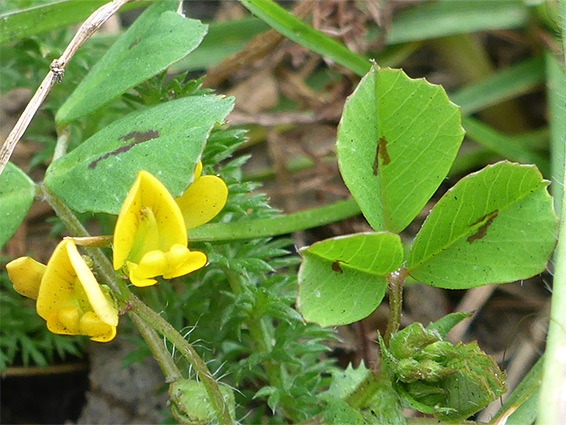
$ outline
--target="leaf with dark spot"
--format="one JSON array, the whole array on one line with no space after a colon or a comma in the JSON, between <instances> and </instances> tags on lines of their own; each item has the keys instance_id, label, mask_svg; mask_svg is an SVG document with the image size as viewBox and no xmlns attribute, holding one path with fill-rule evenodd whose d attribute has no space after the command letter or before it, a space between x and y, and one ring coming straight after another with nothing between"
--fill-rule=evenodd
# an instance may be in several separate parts
<instances>
[{"instance_id":1,"label":"leaf with dark spot","mask_svg":"<svg viewBox=\"0 0 566 425\"><path fill-rule=\"evenodd\" d=\"M128 50L130 50L139 44L141 40L141 38L137 38L129 45Z\"/></svg>"},{"instance_id":2,"label":"leaf with dark spot","mask_svg":"<svg viewBox=\"0 0 566 425\"><path fill-rule=\"evenodd\" d=\"M382 163L384 166L389 164L390 162L390 157L388 153L387 147L387 143L388 143L385 137L382 137L379 139L377 151L379 157L381 157Z\"/></svg>"},{"instance_id":3,"label":"leaf with dark spot","mask_svg":"<svg viewBox=\"0 0 566 425\"><path fill-rule=\"evenodd\" d=\"M475 233L467 238L467 242L472 243L477 240L481 240L482 238L486 236L488 227L492 224L494 220L497 216L500 210L495 210L490 213L482 217L478 222L474 223L474 225L479 223L487 218L487 221L483 225L479 227Z\"/></svg>"},{"instance_id":4,"label":"leaf with dark spot","mask_svg":"<svg viewBox=\"0 0 566 425\"><path fill-rule=\"evenodd\" d=\"M90 169L95 169L99 162L113 156L129 151L133 147L138 144L160 137L159 131L149 130L145 132L133 131L119 138L125 141L132 139L134 139L134 142L124 146L119 147L113 151L107 153L91 162L88 167Z\"/></svg>"},{"instance_id":5,"label":"leaf with dark spot","mask_svg":"<svg viewBox=\"0 0 566 425\"><path fill-rule=\"evenodd\" d=\"M340 265L341 260L337 260L332 263L332 269L334 272L338 272L341 274L343 274L343 271Z\"/></svg>"}]
</instances>

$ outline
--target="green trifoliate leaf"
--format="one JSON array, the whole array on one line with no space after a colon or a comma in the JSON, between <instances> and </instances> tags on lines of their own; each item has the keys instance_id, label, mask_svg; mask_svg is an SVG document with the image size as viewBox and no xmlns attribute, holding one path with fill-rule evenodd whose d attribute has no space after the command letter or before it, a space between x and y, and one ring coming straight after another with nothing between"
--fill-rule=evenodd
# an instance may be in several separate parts
<instances>
[{"instance_id":1,"label":"green trifoliate leaf","mask_svg":"<svg viewBox=\"0 0 566 425\"><path fill-rule=\"evenodd\" d=\"M0 249L9 240L20 225L24 219L32 204L35 194L35 186L33 181L23 171L13 164L8 162L0 177Z\"/></svg>"},{"instance_id":2,"label":"green trifoliate leaf","mask_svg":"<svg viewBox=\"0 0 566 425\"><path fill-rule=\"evenodd\" d=\"M171 410L176 419L184 423L210 423L214 421L216 413L203 384L194 380L185 379L181 379L170 384L169 390L169 394L171 402ZM220 391L233 419L235 418L235 401L233 393L230 389L224 386L220 386Z\"/></svg>"},{"instance_id":3,"label":"green trifoliate leaf","mask_svg":"<svg viewBox=\"0 0 566 425\"><path fill-rule=\"evenodd\" d=\"M233 99L207 95L187 97L175 100L150 108L131 113L98 132L71 152L52 163L46 172L45 185L73 209L80 212L91 211L116 214L120 211L121 205L140 170L146 170L158 178L168 189L174 197L181 195L188 185L212 127L223 120L233 107Z\"/></svg>"},{"instance_id":4,"label":"green trifoliate leaf","mask_svg":"<svg viewBox=\"0 0 566 425\"><path fill-rule=\"evenodd\" d=\"M299 291L297 305L305 320L318 323L322 326L343 325L363 319L375 310L383 298L387 286L386 275L398 269L403 259L403 250L399 236L386 232L364 233L334 238L319 242L301 250L303 261L299 271Z\"/></svg>"},{"instance_id":5,"label":"green trifoliate leaf","mask_svg":"<svg viewBox=\"0 0 566 425\"><path fill-rule=\"evenodd\" d=\"M177 13L178 2L169 0L157 2L147 9L117 41L92 69L57 112L56 121L60 124L68 122L93 112L130 89L162 71L171 64L181 59L199 45L207 31L207 27L197 20L187 19Z\"/></svg>"},{"instance_id":6,"label":"green trifoliate leaf","mask_svg":"<svg viewBox=\"0 0 566 425\"><path fill-rule=\"evenodd\" d=\"M446 176L456 155L464 135L461 125L459 108L450 102L442 87L432 85L422 79L412 80L400 70L381 69L374 65L346 102L338 131L337 148L340 170L345 182L369 223L375 231L386 230L397 233L404 229L422 209Z\"/></svg>"},{"instance_id":7,"label":"green trifoliate leaf","mask_svg":"<svg viewBox=\"0 0 566 425\"><path fill-rule=\"evenodd\" d=\"M544 180L536 167L503 162L489 166L462 179L441 198L427 218L415 240L407 264L407 269L412 277L429 285L452 289L463 289L488 284L509 282L528 278L543 271L556 243L557 219L552 206L552 199L547 192L548 181Z\"/></svg>"}]
</instances>

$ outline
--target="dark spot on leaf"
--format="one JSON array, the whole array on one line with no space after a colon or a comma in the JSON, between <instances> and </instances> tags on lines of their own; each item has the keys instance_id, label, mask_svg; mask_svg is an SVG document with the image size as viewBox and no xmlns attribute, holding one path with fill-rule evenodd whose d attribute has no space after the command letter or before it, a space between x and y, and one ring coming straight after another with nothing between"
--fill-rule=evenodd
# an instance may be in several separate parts
<instances>
[{"instance_id":1,"label":"dark spot on leaf","mask_svg":"<svg viewBox=\"0 0 566 425\"><path fill-rule=\"evenodd\" d=\"M128 50L132 50L131 49L139 44L141 40L140 38L137 38L129 45Z\"/></svg>"},{"instance_id":2,"label":"dark spot on leaf","mask_svg":"<svg viewBox=\"0 0 566 425\"><path fill-rule=\"evenodd\" d=\"M343 274L343 272L342 268L341 268L339 263L344 261L339 260L337 260L332 263L332 271L337 272L338 272L341 274Z\"/></svg>"},{"instance_id":3,"label":"dark spot on leaf","mask_svg":"<svg viewBox=\"0 0 566 425\"><path fill-rule=\"evenodd\" d=\"M378 142L376 149L375 159L372 167L373 175L377 176L378 172L379 162L379 158L381 158L381 165L388 165L390 162L390 157L387 150L387 141L385 137L381 137Z\"/></svg>"},{"instance_id":4,"label":"dark spot on leaf","mask_svg":"<svg viewBox=\"0 0 566 425\"><path fill-rule=\"evenodd\" d=\"M382 161L382 165L388 165L390 162L390 157L387 150L387 143L388 143L385 137L381 137L378 144L378 155L381 157Z\"/></svg>"},{"instance_id":5,"label":"dark spot on leaf","mask_svg":"<svg viewBox=\"0 0 566 425\"><path fill-rule=\"evenodd\" d=\"M500 210L495 210L485 215L480 219L471 225L473 226L487 219L487 221L478 228L476 232L467 238L467 242L471 244L472 243L477 240L481 240L482 238L486 236L487 230L497 216Z\"/></svg>"},{"instance_id":6,"label":"dark spot on leaf","mask_svg":"<svg viewBox=\"0 0 566 425\"><path fill-rule=\"evenodd\" d=\"M119 138L127 142L129 140L134 139L134 141L124 146L122 146L113 151L109 152L93 161L89 164L88 169L95 169L99 162L108 158L128 151L134 146L142 143L159 137L160 135L159 131L153 130L149 130L144 132L134 131L127 134Z\"/></svg>"}]
</instances>

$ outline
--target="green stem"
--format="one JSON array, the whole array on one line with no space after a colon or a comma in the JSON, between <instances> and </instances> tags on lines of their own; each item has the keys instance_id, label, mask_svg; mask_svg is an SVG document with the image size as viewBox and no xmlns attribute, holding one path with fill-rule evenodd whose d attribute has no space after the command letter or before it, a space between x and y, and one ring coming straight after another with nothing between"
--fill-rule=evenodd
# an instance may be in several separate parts
<instances>
[{"instance_id":1,"label":"green stem","mask_svg":"<svg viewBox=\"0 0 566 425\"><path fill-rule=\"evenodd\" d=\"M399 330L402 308L403 285L408 273L406 269L402 268L387 276L389 300L389 316L386 331L384 337L385 344L388 348L392 336Z\"/></svg>"},{"instance_id":2,"label":"green stem","mask_svg":"<svg viewBox=\"0 0 566 425\"><path fill-rule=\"evenodd\" d=\"M564 387L566 380L566 311L564 307L566 303L566 134L562 134L562 157L564 170L562 188L561 220L557 247L555 253L555 265L553 285L552 301L544 363L544 372L539 399L537 423L544 424L553 424L562 423L564 416L564 406L566 402ZM566 0L560 0L563 47L566 53ZM566 87L557 87L556 90L566 91Z\"/></svg>"},{"instance_id":3,"label":"green stem","mask_svg":"<svg viewBox=\"0 0 566 425\"><path fill-rule=\"evenodd\" d=\"M68 125L57 130L58 135L56 144L53 156L53 162L66 154L69 143L70 135L70 128Z\"/></svg>"},{"instance_id":4,"label":"green stem","mask_svg":"<svg viewBox=\"0 0 566 425\"><path fill-rule=\"evenodd\" d=\"M129 304L133 312L147 324L165 337L176 346L179 351L191 364L204 385L216 415L219 423L225 425L234 423L232 419L227 405L224 400L218 384L203 361L196 352L178 332L166 321L135 296L129 289L125 283L118 279L110 261L99 248L92 248L84 247L85 251L92 259L100 275L108 285L121 299ZM41 183L41 193L65 225L72 235L82 237L90 237L90 235L69 208ZM153 337L150 337L150 349L161 351L158 361L161 367L161 361L166 362L165 357L170 355L162 344L152 344ZM169 377L173 371L169 363L163 373Z\"/></svg>"},{"instance_id":5,"label":"green stem","mask_svg":"<svg viewBox=\"0 0 566 425\"><path fill-rule=\"evenodd\" d=\"M190 344L179 334L175 328L140 300L126 288L126 301L130 304L132 311L139 315L142 319L154 329L168 339L185 358L189 361L205 388L213 408L216 414L217 419L220 424L234 424L227 404L226 404L217 382L202 359Z\"/></svg>"},{"instance_id":6,"label":"green stem","mask_svg":"<svg viewBox=\"0 0 566 425\"><path fill-rule=\"evenodd\" d=\"M173 359L165 350L161 349L163 342L159 337L156 331L150 327L134 312L130 311L129 314L131 320L136 326L149 348L165 376L165 382L170 383L183 378Z\"/></svg>"}]
</instances>

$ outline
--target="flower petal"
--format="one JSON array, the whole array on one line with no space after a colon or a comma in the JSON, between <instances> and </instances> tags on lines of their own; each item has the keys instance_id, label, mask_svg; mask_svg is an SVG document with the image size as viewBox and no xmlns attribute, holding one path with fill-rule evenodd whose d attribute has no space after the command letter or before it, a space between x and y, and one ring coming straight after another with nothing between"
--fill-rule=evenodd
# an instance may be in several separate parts
<instances>
[{"instance_id":1,"label":"flower petal","mask_svg":"<svg viewBox=\"0 0 566 425\"><path fill-rule=\"evenodd\" d=\"M6 269L10 279L13 283L14 290L19 293L19 294L32 299L37 299L39 291L40 283L46 268L45 265L36 261L30 257L20 257L6 264Z\"/></svg>"},{"instance_id":2,"label":"flower petal","mask_svg":"<svg viewBox=\"0 0 566 425\"><path fill-rule=\"evenodd\" d=\"M163 275L164 279L169 279L185 275L193 272L205 266L207 262L207 257L204 253L197 251L190 251L187 247L180 245L174 245L169 252L165 254L167 257L168 263L168 267L166 271Z\"/></svg>"},{"instance_id":3,"label":"flower petal","mask_svg":"<svg viewBox=\"0 0 566 425\"><path fill-rule=\"evenodd\" d=\"M226 202L228 194L228 190L224 181L218 177L210 175L199 177L194 181L180 197L175 200L180 208L184 218L187 230L195 228L206 223L216 216L223 208Z\"/></svg>"},{"instance_id":4,"label":"flower petal","mask_svg":"<svg viewBox=\"0 0 566 425\"><path fill-rule=\"evenodd\" d=\"M72 265L74 269L79 282L87 297L90 305L101 321L111 326L116 326L118 323L118 313L115 307L111 304L101 288L93 274L78 251L75 244L73 243L67 245L67 252Z\"/></svg>"},{"instance_id":5,"label":"flower petal","mask_svg":"<svg viewBox=\"0 0 566 425\"><path fill-rule=\"evenodd\" d=\"M193 176L193 182L200 178L202 173L203 167L202 161L200 161L196 164L195 169Z\"/></svg>"},{"instance_id":6,"label":"flower petal","mask_svg":"<svg viewBox=\"0 0 566 425\"><path fill-rule=\"evenodd\" d=\"M127 260L137 262L139 258L131 259L130 255L135 242L145 242L145 235L142 235L141 241L137 238L140 224L144 218L142 211L150 210L157 227L159 239L157 246L148 246L146 242L143 249L136 254L140 257L150 250L159 250L166 251L176 243L186 245L188 241L184 222L181 211L164 185L156 178L146 171L140 171L122 206L116 225L114 235L114 252L113 263L116 270L120 269Z\"/></svg>"},{"instance_id":7,"label":"flower petal","mask_svg":"<svg viewBox=\"0 0 566 425\"><path fill-rule=\"evenodd\" d=\"M107 325L116 326L118 322L118 315L117 311L103 292L99 284L79 253L75 244L70 238L59 243L48 263L40 285L36 306L38 314L43 318L48 321L48 325L58 329L67 323L61 323L60 317L54 317L52 314L68 308L75 308L79 310L85 306L90 307ZM78 294L84 293L87 299L79 299ZM80 288L75 287L80 284Z\"/></svg>"},{"instance_id":8,"label":"flower petal","mask_svg":"<svg viewBox=\"0 0 566 425\"><path fill-rule=\"evenodd\" d=\"M127 263L129 271L129 277L131 281L135 286L142 287L150 286L156 284L158 281L152 278L163 275L166 270L168 265L166 255L162 251L156 250L146 253L142 258L139 264L129 262Z\"/></svg>"},{"instance_id":9,"label":"flower petal","mask_svg":"<svg viewBox=\"0 0 566 425\"><path fill-rule=\"evenodd\" d=\"M53 333L63 335L79 335L78 319L76 323L76 328L71 329L66 326L61 320L59 315L60 311L54 311L46 318L47 326L48 330ZM73 327L72 316L70 312L74 309L78 314L78 310L73 307L68 307L62 311L64 311L62 315L67 324Z\"/></svg>"},{"instance_id":10,"label":"flower petal","mask_svg":"<svg viewBox=\"0 0 566 425\"><path fill-rule=\"evenodd\" d=\"M100 342L107 342L113 339L116 334L116 326L111 326L105 323L93 312L87 312L80 318L80 334L89 336L93 341Z\"/></svg>"},{"instance_id":11,"label":"flower petal","mask_svg":"<svg viewBox=\"0 0 566 425\"><path fill-rule=\"evenodd\" d=\"M51 315L66 307L78 307L78 303L76 297L74 287L76 279L76 274L72 266L68 255L67 246L72 243L72 240L63 240L56 247L48 263L40 285L36 307L38 314L48 322L48 328Z\"/></svg>"}]
</instances>

